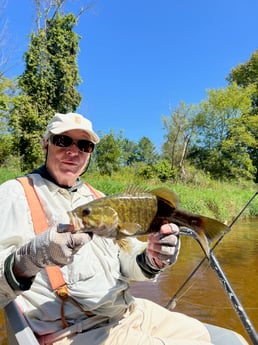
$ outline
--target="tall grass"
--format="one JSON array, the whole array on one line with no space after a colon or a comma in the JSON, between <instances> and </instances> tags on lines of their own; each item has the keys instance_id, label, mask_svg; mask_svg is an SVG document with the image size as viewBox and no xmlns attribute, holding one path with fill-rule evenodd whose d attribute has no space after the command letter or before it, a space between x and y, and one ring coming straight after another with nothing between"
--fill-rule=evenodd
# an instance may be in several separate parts
<instances>
[{"instance_id":1,"label":"tall grass","mask_svg":"<svg viewBox=\"0 0 258 345\"><path fill-rule=\"evenodd\" d=\"M247 203L257 190L257 186L250 182L243 181L227 182L213 181L208 178L200 184L192 183L167 182L163 183L158 180L144 180L125 172L125 174L117 173L112 176L98 176L97 179L95 174L87 174L84 178L96 188L108 195L124 192L131 185L138 185L140 188L149 190L158 187L165 187L171 189L179 196L180 207L191 212L196 213L215 218L219 220L230 224L233 220ZM258 216L258 195L244 212L243 217L254 217Z\"/></svg>"},{"instance_id":2,"label":"tall grass","mask_svg":"<svg viewBox=\"0 0 258 345\"><path fill-rule=\"evenodd\" d=\"M96 188L108 195L120 193L124 191L132 185L136 185L145 190L149 190L158 187L165 187L174 191L178 196L180 203L180 207L191 212L215 218L229 224L238 214L247 203L257 190L257 186L253 183L244 181L224 182L211 180L209 177L203 177L200 179L195 179L188 183L172 182L167 182L163 183L156 179L147 180L139 177L128 168L124 168L123 170L110 176L104 176L94 173L88 173L83 176L83 179L91 184ZM258 195L244 212L243 217L258 217ZM0 168L0 183L13 178L20 174L14 171L10 171L5 168Z\"/></svg>"},{"instance_id":3,"label":"tall grass","mask_svg":"<svg viewBox=\"0 0 258 345\"><path fill-rule=\"evenodd\" d=\"M12 179L18 176L20 174L14 170L7 168L0 167L0 184L1 184L6 181L10 179Z\"/></svg>"}]
</instances>

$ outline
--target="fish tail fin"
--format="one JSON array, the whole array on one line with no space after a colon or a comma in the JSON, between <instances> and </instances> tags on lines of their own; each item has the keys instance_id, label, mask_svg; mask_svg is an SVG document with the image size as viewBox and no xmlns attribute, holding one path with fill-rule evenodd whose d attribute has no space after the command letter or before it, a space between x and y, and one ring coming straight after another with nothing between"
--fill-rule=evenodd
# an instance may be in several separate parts
<instances>
[{"instance_id":1,"label":"fish tail fin","mask_svg":"<svg viewBox=\"0 0 258 345\"><path fill-rule=\"evenodd\" d=\"M199 232L202 231L205 235L207 238L209 242L211 242L217 239L221 236L230 231L230 227L229 227L225 224L217 220L203 216L199 216L200 220L201 220L201 224L200 228L195 231Z\"/></svg>"},{"instance_id":2,"label":"fish tail fin","mask_svg":"<svg viewBox=\"0 0 258 345\"><path fill-rule=\"evenodd\" d=\"M222 235L228 232L231 229L227 225L219 221L212 218L191 213L181 209L175 209L172 216L170 221L177 223L181 226L184 226L196 231L200 236L205 235L208 241L210 242L218 238Z\"/></svg>"},{"instance_id":3,"label":"fish tail fin","mask_svg":"<svg viewBox=\"0 0 258 345\"><path fill-rule=\"evenodd\" d=\"M210 248L209 243L217 239L222 236L229 231L230 231L230 227L223 223L217 220L207 217L195 214L185 211L181 209L176 209L173 213L171 220L180 225L180 230L182 226L184 228L188 228L189 231L184 230L182 233L183 234L194 237L200 244L207 256L209 254Z\"/></svg>"}]
</instances>

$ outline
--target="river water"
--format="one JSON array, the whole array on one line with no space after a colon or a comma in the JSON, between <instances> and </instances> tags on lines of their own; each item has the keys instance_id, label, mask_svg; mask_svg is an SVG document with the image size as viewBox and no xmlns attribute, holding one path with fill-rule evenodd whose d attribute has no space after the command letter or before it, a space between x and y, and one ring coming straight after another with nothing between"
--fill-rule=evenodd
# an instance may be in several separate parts
<instances>
[{"instance_id":1,"label":"river water","mask_svg":"<svg viewBox=\"0 0 258 345\"><path fill-rule=\"evenodd\" d=\"M254 327L258 332L258 299L257 295L258 283L258 219L250 219L240 222L233 226L231 231L226 234L224 238L216 248L214 252L221 267ZM218 277L206 260L205 262L177 296L177 302L174 311L181 312L205 322L232 329L243 335L251 345L250 339L231 303ZM203 258L203 255L199 245L195 240L181 236L181 248L179 257L176 264L162 273L155 283L134 283L132 287L132 293L137 296L151 299L161 305L166 306L174 295L182 285L188 276L195 268Z\"/></svg>"},{"instance_id":2,"label":"river water","mask_svg":"<svg viewBox=\"0 0 258 345\"><path fill-rule=\"evenodd\" d=\"M227 234L214 251L218 261L248 316L256 330L258 330L258 300L257 296L258 282L258 219L249 219L239 222L233 226L231 231ZM202 321L232 329L242 334L251 345L249 337L230 301L219 279L206 260L205 262L190 280L182 291L178 294L177 301L174 311L185 313ZM203 254L198 243L193 239L181 236L181 248L177 263L160 274L159 278L154 282L140 283L133 283L131 290L134 295L140 297L148 298L156 302L161 305L166 306L188 276L203 258ZM6 344L6 339L3 313L0 312L0 345Z\"/></svg>"}]
</instances>

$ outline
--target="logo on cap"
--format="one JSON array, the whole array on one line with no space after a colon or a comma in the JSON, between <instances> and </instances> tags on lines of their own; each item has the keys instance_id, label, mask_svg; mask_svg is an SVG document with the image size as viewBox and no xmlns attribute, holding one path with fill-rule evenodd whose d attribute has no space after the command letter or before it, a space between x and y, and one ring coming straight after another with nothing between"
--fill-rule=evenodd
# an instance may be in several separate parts
<instances>
[{"instance_id":1,"label":"logo on cap","mask_svg":"<svg viewBox=\"0 0 258 345\"><path fill-rule=\"evenodd\" d=\"M81 124L82 121L80 116L76 115L74 115L74 122L77 124Z\"/></svg>"}]
</instances>

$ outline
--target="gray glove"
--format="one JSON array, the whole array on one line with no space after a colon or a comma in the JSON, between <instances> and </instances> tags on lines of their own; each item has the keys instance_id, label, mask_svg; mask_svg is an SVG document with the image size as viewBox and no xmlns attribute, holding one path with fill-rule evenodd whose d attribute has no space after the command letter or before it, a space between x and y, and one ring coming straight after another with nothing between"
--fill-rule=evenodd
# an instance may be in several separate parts
<instances>
[{"instance_id":1,"label":"gray glove","mask_svg":"<svg viewBox=\"0 0 258 345\"><path fill-rule=\"evenodd\" d=\"M159 232L153 234L149 237L148 244L146 250L146 262L151 268L156 269L161 269L170 265L176 262L179 253L180 247L179 233L179 229L177 225L171 223L162 225Z\"/></svg>"},{"instance_id":2,"label":"gray glove","mask_svg":"<svg viewBox=\"0 0 258 345\"><path fill-rule=\"evenodd\" d=\"M38 235L25 245L20 248L15 252L13 272L16 276L23 277L34 277L39 271L47 266L52 266L56 265L61 267L70 263L73 261L73 255L85 244L91 240L91 235L87 233L78 232L73 233L69 231L69 225L67 225L67 232L58 232L56 226Z\"/></svg>"}]
</instances>

